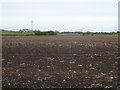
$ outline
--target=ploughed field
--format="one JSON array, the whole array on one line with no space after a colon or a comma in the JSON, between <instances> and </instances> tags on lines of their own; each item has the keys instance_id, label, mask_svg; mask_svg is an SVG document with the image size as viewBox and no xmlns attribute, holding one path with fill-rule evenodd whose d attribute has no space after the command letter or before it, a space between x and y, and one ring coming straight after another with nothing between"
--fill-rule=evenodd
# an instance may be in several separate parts
<instances>
[{"instance_id":1,"label":"ploughed field","mask_svg":"<svg viewBox=\"0 0 120 90\"><path fill-rule=\"evenodd\" d=\"M115 88L117 87L118 59L118 37L116 36L3 36L2 39L2 76L3 80L2 82L3 88Z\"/></svg>"}]
</instances>

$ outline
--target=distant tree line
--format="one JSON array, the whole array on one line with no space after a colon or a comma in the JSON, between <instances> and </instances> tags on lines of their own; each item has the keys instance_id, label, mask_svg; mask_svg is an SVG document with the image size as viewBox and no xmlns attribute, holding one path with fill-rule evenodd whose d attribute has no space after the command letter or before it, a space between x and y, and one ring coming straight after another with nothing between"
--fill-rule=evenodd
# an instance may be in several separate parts
<instances>
[{"instance_id":1,"label":"distant tree line","mask_svg":"<svg viewBox=\"0 0 120 90\"><path fill-rule=\"evenodd\" d=\"M66 32L60 32L56 30L56 31L49 30L47 31L43 31L37 30L31 31L27 29L19 30L20 31L16 31L4 30L2 29L0 30L2 35L84 35L82 36L87 35L91 36L98 35L120 35L120 31L114 32L89 32L91 31L83 32L79 31L73 32L68 32L70 31Z\"/></svg>"},{"instance_id":2,"label":"distant tree line","mask_svg":"<svg viewBox=\"0 0 120 90\"><path fill-rule=\"evenodd\" d=\"M35 30L34 33L36 35L57 35L57 32L51 31L43 31Z\"/></svg>"},{"instance_id":3,"label":"distant tree line","mask_svg":"<svg viewBox=\"0 0 120 90\"><path fill-rule=\"evenodd\" d=\"M69 33L74 34L87 35L92 35L90 36L97 35L120 35L120 34L119 30L118 32L92 32L86 31L88 32L60 32L63 34L71 34Z\"/></svg>"}]
</instances>

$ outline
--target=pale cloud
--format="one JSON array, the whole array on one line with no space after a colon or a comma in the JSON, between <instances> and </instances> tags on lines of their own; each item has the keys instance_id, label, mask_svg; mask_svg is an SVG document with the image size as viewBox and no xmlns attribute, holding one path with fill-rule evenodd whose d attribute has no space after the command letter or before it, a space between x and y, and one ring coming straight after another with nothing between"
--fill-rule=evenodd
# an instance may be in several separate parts
<instances>
[{"instance_id":1,"label":"pale cloud","mask_svg":"<svg viewBox=\"0 0 120 90\"><path fill-rule=\"evenodd\" d=\"M20 22L18 21L24 21L22 22L27 21L28 21L32 19L37 22L40 22L38 21L43 22L91 22L89 21L94 22L115 22L116 20L116 23L118 18L117 17L113 17L107 16L108 17L104 16L41 16L39 17L2 17L2 21L5 22L10 21L14 22L13 21L17 22L16 21Z\"/></svg>"},{"instance_id":2,"label":"pale cloud","mask_svg":"<svg viewBox=\"0 0 120 90\"><path fill-rule=\"evenodd\" d=\"M70 3L75 2L118 2L120 0L0 0L0 2L28 2L26 3L31 2L37 2L41 3L46 2L70 2L68 3L72 2Z\"/></svg>"}]
</instances>

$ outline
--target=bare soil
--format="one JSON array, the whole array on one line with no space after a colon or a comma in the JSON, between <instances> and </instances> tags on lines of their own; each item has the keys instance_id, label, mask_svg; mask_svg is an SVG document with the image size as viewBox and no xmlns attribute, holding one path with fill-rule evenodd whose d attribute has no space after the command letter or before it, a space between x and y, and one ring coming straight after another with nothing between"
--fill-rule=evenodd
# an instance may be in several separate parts
<instances>
[{"instance_id":1,"label":"bare soil","mask_svg":"<svg viewBox=\"0 0 120 90\"><path fill-rule=\"evenodd\" d=\"M2 66L3 88L115 88L117 87L118 71L118 37L116 36L3 36L2 39Z\"/></svg>"}]
</instances>

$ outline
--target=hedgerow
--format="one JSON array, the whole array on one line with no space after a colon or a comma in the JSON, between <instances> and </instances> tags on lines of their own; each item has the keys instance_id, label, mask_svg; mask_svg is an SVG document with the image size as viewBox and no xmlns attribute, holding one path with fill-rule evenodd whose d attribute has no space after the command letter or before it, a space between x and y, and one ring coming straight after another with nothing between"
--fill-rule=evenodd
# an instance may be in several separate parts
<instances>
[{"instance_id":1,"label":"hedgerow","mask_svg":"<svg viewBox=\"0 0 120 90\"><path fill-rule=\"evenodd\" d=\"M56 35L57 33L53 31L34 31L35 35Z\"/></svg>"}]
</instances>

